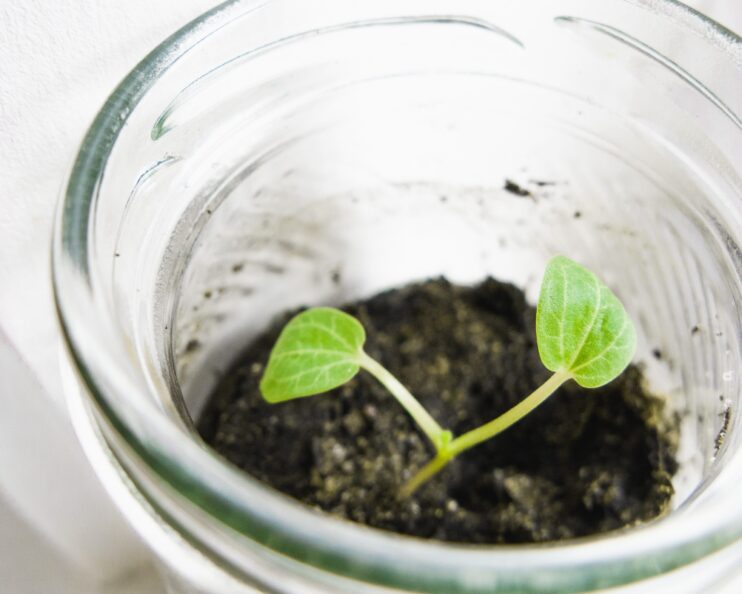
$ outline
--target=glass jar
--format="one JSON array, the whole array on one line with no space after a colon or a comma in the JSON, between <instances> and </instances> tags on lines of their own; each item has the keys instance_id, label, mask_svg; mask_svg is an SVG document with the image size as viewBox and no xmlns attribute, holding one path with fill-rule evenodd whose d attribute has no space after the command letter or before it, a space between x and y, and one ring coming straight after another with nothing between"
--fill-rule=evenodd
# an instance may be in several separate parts
<instances>
[{"instance_id":1,"label":"glass jar","mask_svg":"<svg viewBox=\"0 0 742 594\"><path fill-rule=\"evenodd\" d=\"M174 592L402 592L467 593L588 591L615 586L618 591L707 591L726 577L741 556L742 512L737 491L742 475L739 431L742 241L742 39L672 0L325 0L229 1L201 17L160 45L121 83L96 118L77 157L63 198L54 248L54 282L68 360L68 388L75 425L93 464L122 511L162 560ZM435 274L466 284L490 275L517 283L534 300L544 262L557 251L587 264L615 288L640 328L637 361L683 423L674 510L658 522L598 537L542 546L467 546L429 542L373 530L315 512L235 470L206 446L192 428L206 395L240 350L278 312L300 305L335 304Z\"/></svg>"}]
</instances>

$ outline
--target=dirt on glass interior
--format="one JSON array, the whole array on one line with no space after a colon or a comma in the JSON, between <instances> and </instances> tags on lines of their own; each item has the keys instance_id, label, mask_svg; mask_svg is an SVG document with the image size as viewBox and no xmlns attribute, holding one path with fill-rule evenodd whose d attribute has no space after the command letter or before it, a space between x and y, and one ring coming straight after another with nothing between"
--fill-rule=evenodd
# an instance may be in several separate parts
<instances>
[{"instance_id":1,"label":"dirt on glass interior","mask_svg":"<svg viewBox=\"0 0 742 594\"><path fill-rule=\"evenodd\" d=\"M353 381L329 393L270 406L261 399L258 386L267 358L280 330L292 315L285 315L250 346L216 388L198 424L202 436L220 454L247 473L317 509L370 526L424 538L471 543L520 543L553 541L600 533L649 521L668 511L673 491L671 477L676 470L677 422L664 411L664 402L644 389L641 369L633 365L603 389L586 390L569 381L538 409L502 434L458 457L440 474L409 499L398 499L399 487L434 455L432 447L394 398L376 380L362 370ZM549 377L540 361L535 340L535 309L526 303L522 290L491 278L474 287L456 286L441 278L388 291L343 307L362 322L367 331L366 350L406 385L440 424L458 435L491 419L513 406Z\"/></svg>"}]
</instances>

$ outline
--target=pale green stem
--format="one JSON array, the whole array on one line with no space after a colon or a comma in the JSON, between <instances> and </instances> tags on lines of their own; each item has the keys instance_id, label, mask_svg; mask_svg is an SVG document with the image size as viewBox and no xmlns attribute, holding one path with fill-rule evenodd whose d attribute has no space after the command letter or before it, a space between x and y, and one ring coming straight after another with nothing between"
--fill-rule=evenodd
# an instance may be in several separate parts
<instances>
[{"instance_id":1,"label":"pale green stem","mask_svg":"<svg viewBox=\"0 0 742 594\"><path fill-rule=\"evenodd\" d=\"M521 419L541 404L550 396L564 383L572 377L567 371L560 371L555 373L545 382L528 396L504 413L493 420L454 439L449 445L448 451L455 456L493 437L506 429Z\"/></svg>"},{"instance_id":2,"label":"pale green stem","mask_svg":"<svg viewBox=\"0 0 742 594\"><path fill-rule=\"evenodd\" d=\"M386 387L416 422L435 447L436 451L440 451L444 444L444 436L445 432L442 428L416 399L392 374L376 361L362 351L359 361L360 366L373 375L382 385Z\"/></svg>"},{"instance_id":3,"label":"pale green stem","mask_svg":"<svg viewBox=\"0 0 742 594\"><path fill-rule=\"evenodd\" d=\"M571 378L570 372L560 371L555 373L543 384L523 400L504 413L493 420L454 439L429 463L418 472L405 486L401 492L404 497L411 495L421 486L440 471L453 458L463 452L497 435L521 419L541 404L564 383Z\"/></svg>"},{"instance_id":4,"label":"pale green stem","mask_svg":"<svg viewBox=\"0 0 742 594\"><path fill-rule=\"evenodd\" d=\"M400 498L405 499L412 495L417 489L433 477L448 464L452 457L441 450L435 457L412 477L403 487L400 493Z\"/></svg>"}]
</instances>

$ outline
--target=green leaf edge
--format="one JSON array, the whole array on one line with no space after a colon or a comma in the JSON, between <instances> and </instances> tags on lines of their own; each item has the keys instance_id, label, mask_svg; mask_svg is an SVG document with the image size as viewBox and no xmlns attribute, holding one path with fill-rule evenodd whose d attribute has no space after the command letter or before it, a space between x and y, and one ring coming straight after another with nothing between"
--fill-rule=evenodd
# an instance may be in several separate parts
<instances>
[{"instance_id":1,"label":"green leaf edge","mask_svg":"<svg viewBox=\"0 0 742 594\"><path fill-rule=\"evenodd\" d=\"M336 308L322 306L307 309L295 315L283 328L273 347L259 384L259 390L264 400L269 403L274 404L325 393L346 383L360 371L361 365L361 357L366 338L365 330L362 324L353 316ZM333 351L348 357L346 361L338 361L332 365L349 364L351 368L342 381L338 381L329 387L318 390L297 391L288 396L276 396L272 384L277 383L273 377L271 371L276 360L290 354L280 352L280 344L286 335L296 328L296 324L307 314L313 314L322 311L326 311L344 318L346 322L351 322L359 333L361 338L356 352Z\"/></svg>"},{"instance_id":2,"label":"green leaf edge","mask_svg":"<svg viewBox=\"0 0 742 594\"><path fill-rule=\"evenodd\" d=\"M579 360L581 353L588 341L588 337L597 320L597 316L593 321L579 349L571 358L570 366L551 366L546 363L540 338L540 318L542 310L542 293L539 299L536 316L537 344L540 358L545 367L552 372L567 372L578 385L587 388L598 388L612 381L622 373L631 362L636 350L636 331L633 323L622 302L600 278L587 268L563 255L555 255L547 264L544 275L545 280L552 265L563 263L580 269L594 279L597 288L601 291L605 290L621 309L625 325L610 344L601 354L605 354L623 334L626 329L630 335L628 341L631 345L627 350L630 354L626 359L622 367L616 370L612 374L595 377L595 374L575 374L576 370L593 364L599 357L593 357L587 362L581 362L575 370L570 367ZM565 358L564 353L560 353L560 357Z\"/></svg>"}]
</instances>

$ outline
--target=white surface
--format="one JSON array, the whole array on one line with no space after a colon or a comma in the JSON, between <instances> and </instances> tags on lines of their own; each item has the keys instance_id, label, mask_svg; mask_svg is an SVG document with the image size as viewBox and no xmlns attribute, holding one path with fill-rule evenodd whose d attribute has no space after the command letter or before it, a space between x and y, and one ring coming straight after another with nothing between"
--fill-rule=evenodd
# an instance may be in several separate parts
<instances>
[{"instance_id":1,"label":"white surface","mask_svg":"<svg viewBox=\"0 0 742 594\"><path fill-rule=\"evenodd\" d=\"M0 378L12 378L12 391L4 389L0 421L0 505L5 508L2 513L7 519L11 506L39 533L45 535L50 548L76 571L88 577L108 577L107 572L122 572L146 559L139 543L130 533L113 506L101 495L100 486L65 418L47 402L41 387L0 331ZM13 543L15 534L3 525L0 531L0 546L17 555L18 549ZM22 562L17 569L24 570Z\"/></svg>"},{"instance_id":2,"label":"white surface","mask_svg":"<svg viewBox=\"0 0 742 594\"><path fill-rule=\"evenodd\" d=\"M117 518L81 456L66 418L57 371L56 335L49 279L49 243L54 205L70 163L89 122L112 88L151 48L177 28L213 4L208 0L83 0L60 2L53 0L0 1L0 265L0 527L0 591L11 594L31 592L100 592L84 574L99 581L127 571L143 557L138 545ZM737 31L742 31L742 6L739 0L698 0L688 3ZM129 591L144 594L150 586L131 582Z\"/></svg>"},{"instance_id":3,"label":"white surface","mask_svg":"<svg viewBox=\"0 0 742 594\"><path fill-rule=\"evenodd\" d=\"M24 592L18 579L39 577L40 582L27 581L26 590L38 593L66 591L43 586L47 567L50 576L66 563L78 582L71 591L81 592L82 582L101 583L133 569L146 555L105 496L83 457L67 419L57 369L57 335L50 288L49 245L55 203L65 176L85 130L110 91L141 58L160 41L213 4L208 0L78 0L74 2L0 0L0 257L0 332L0 396L0 555L5 560L0 567L0 592ZM34 562L39 554L38 569L32 570L28 564ZM9 586L11 569L15 581Z\"/></svg>"},{"instance_id":4,"label":"white surface","mask_svg":"<svg viewBox=\"0 0 742 594\"><path fill-rule=\"evenodd\" d=\"M21 518L9 507L0 494L0 586L0 591L4 594L144 594L161 592L159 577L152 568L146 565L139 565L110 583L104 585L80 575L48 541Z\"/></svg>"}]
</instances>

